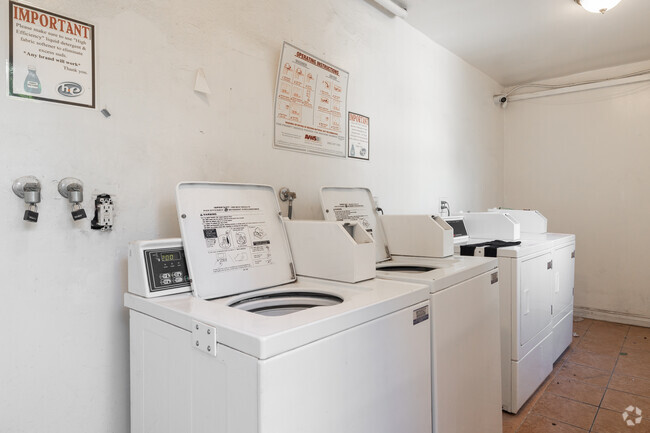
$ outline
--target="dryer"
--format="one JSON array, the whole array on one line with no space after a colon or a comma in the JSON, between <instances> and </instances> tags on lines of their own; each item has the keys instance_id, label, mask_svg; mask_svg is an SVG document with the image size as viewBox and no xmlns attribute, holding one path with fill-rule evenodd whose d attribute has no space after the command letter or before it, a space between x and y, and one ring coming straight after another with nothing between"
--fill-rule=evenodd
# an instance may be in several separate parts
<instances>
[{"instance_id":1,"label":"dryer","mask_svg":"<svg viewBox=\"0 0 650 433\"><path fill-rule=\"evenodd\" d=\"M474 256L485 256L487 250L495 254L499 261L500 278L501 341L503 409L515 414L552 371L553 364L572 341L572 328L573 275L575 251L575 235L547 233L526 233L517 219L508 212L471 212L463 215L463 223L469 236L466 244L478 244L498 239L508 241L519 241L520 245L497 248L495 252L480 246L474 250ZM456 244L455 249L457 254L461 253L462 244Z\"/></svg>"},{"instance_id":2,"label":"dryer","mask_svg":"<svg viewBox=\"0 0 650 433\"><path fill-rule=\"evenodd\" d=\"M131 243L129 253L129 290L124 301L130 312L131 353L131 427L133 433L220 433L385 432L404 431L430 433L431 421L429 296L427 286L375 279L352 284L296 276L291 252L274 190L269 186L195 182L184 182L177 186L177 206L182 239Z\"/></svg>"},{"instance_id":3,"label":"dryer","mask_svg":"<svg viewBox=\"0 0 650 433\"><path fill-rule=\"evenodd\" d=\"M502 432L501 400L499 314L499 273L496 259L453 256L453 240L451 228L438 217L429 215L383 216L378 214L370 190L362 188L324 187L320 191L324 219L331 221L356 221L375 237L377 278L425 284L429 287L431 307L431 361L433 433L473 432L498 433ZM397 249L402 255L392 254Z\"/></svg>"}]
</instances>

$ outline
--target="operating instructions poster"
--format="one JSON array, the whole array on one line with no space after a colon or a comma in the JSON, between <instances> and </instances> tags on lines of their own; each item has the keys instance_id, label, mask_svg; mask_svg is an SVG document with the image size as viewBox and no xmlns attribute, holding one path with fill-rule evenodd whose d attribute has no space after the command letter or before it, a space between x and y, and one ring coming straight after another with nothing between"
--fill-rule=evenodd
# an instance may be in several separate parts
<instances>
[{"instance_id":1,"label":"operating instructions poster","mask_svg":"<svg viewBox=\"0 0 650 433\"><path fill-rule=\"evenodd\" d=\"M11 1L10 6L9 26L10 30L9 47L9 95L13 96L92 108L95 108L94 31L93 25L27 5Z\"/></svg>"},{"instance_id":2,"label":"operating instructions poster","mask_svg":"<svg viewBox=\"0 0 650 433\"><path fill-rule=\"evenodd\" d=\"M274 148L345 158L347 153L346 138L346 115L347 89L349 76L347 72L285 42L283 46L277 80L275 99L275 125Z\"/></svg>"}]
</instances>

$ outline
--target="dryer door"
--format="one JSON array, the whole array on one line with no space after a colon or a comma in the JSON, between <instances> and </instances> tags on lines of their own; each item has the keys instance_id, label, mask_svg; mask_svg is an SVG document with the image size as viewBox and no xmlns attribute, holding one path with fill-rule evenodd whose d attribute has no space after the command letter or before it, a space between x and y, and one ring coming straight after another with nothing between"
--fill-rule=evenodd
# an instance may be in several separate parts
<instances>
[{"instance_id":1,"label":"dryer door","mask_svg":"<svg viewBox=\"0 0 650 433\"><path fill-rule=\"evenodd\" d=\"M519 343L520 347L525 345L551 323L551 297L554 284L554 278L552 256L549 252L529 259L524 258L520 263L518 276L519 280Z\"/></svg>"},{"instance_id":2,"label":"dryer door","mask_svg":"<svg viewBox=\"0 0 650 433\"><path fill-rule=\"evenodd\" d=\"M573 299L574 280L575 268L575 244L571 244L554 250L553 255L553 264L555 272L555 280L553 296L553 314L559 314L572 303Z\"/></svg>"}]
</instances>

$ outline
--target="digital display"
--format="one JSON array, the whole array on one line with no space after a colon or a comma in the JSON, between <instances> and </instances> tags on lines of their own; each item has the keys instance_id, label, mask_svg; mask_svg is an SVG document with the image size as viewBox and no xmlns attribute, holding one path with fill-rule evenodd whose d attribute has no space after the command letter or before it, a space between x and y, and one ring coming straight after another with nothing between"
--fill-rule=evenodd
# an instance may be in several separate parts
<instances>
[{"instance_id":1,"label":"digital display","mask_svg":"<svg viewBox=\"0 0 650 433\"><path fill-rule=\"evenodd\" d=\"M173 253L165 253L161 254L161 260L162 262L166 262L175 260L179 259L179 256L177 254Z\"/></svg>"}]
</instances>

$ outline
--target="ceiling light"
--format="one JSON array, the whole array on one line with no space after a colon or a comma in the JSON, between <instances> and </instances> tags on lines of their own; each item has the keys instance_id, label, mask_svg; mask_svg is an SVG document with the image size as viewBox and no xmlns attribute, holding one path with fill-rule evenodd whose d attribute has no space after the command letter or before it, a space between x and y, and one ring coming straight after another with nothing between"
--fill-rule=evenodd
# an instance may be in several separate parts
<instances>
[{"instance_id":1,"label":"ceiling light","mask_svg":"<svg viewBox=\"0 0 650 433\"><path fill-rule=\"evenodd\" d=\"M603 14L607 11L615 7L621 0L575 0L575 2L582 6L586 10L593 13L601 13Z\"/></svg>"},{"instance_id":2,"label":"ceiling light","mask_svg":"<svg viewBox=\"0 0 650 433\"><path fill-rule=\"evenodd\" d=\"M401 6L397 4L391 0L374 0L375 2L394 15L403 18L407 18L407 10Z\"/></svg>"}]
</instances>

